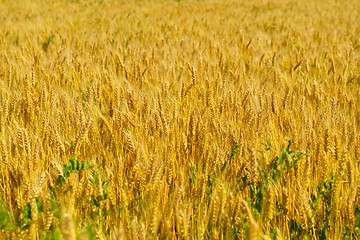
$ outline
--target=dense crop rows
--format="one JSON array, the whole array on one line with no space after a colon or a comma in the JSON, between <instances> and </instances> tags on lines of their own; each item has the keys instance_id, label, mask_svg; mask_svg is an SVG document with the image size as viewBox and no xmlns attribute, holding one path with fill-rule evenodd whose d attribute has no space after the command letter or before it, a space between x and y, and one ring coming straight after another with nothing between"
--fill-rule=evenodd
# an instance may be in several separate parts
<instances>
[{"instance_id":1,"label":"dense crop rows","mask_svg":"<svg viewBox=\"0 0 360 240\"><path fill-rule=\"evenodd\" d=\"M85 0L71 1L16 1L2 0L0 4L0 219L0 239L342 239L358 239L360 232L360 195L359 182L360 144L360 15L359 1L275 0L146 1Z\"/></svg>"}]
</instances>

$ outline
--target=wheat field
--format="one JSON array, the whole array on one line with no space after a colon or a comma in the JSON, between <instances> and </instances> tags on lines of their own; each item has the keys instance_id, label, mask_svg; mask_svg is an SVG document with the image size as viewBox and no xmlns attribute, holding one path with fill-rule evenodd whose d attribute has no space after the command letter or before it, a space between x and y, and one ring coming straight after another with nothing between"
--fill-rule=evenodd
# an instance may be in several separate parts
<instances>
[{"instance_id":1,"label":"wheat field","mask_svg":"<svg viewBox=\"0 0 360 240\"><path fill-rule=\"evenodd\" d=\"M0 155L0 239L315 239L360 239L360 173L360 2L355 0L346 1L288 0L208 0L166 0L67 0L19 1L1 0L0 5Z\"/></svg>"}]
</instances>

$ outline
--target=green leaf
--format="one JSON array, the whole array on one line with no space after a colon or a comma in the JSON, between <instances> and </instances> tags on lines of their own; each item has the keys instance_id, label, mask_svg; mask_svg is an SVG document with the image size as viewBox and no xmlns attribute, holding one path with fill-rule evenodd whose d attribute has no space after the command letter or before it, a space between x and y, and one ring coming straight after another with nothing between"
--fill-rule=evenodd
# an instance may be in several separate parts
<instances>
[{"instance_id":1,"label":"green leaf","mask_svg":"<svg viewBox=\"0 0 360 240\"><path fill-rule=\"evenodd\" d=\"M11 217L9 211L6 209L1 205L0 206L0 230L12 230L16 227L12 224L10 223L12 222Z\"/></svg>"},{"instance_id":2,"label":"green leaf","mask_svg":"<svg viewBox=\"0 0 360 240\"><path fill-rule=\"evenodd\" d=\"M94 228L90 225L88 225L86 229L87 231L87 235L89 240L95 240L95 235Z\"/></svg>"},{"instance_id":3,"label":"green leaf","mask_svg":"<svg viewBox=\"0 0 360 240\"><path fill-rule=\"evenodd\" d=\"M272 239L276 240L278 235L278 231L276 229L270 228L270 233L271 239Z\"/></svg>"},{"instance_id":4,"label":"green leaf","mask_svg":"<svg viewBox=\"0 0 360 240\"><path fill-rule=\"evenodd\" d=\"M56 212L58 208L58 205L56 199L52 196L50 200L51 207L51 211L54 212Z\"/></svg>"},{"instance_id":5,"label":"green leaf","mask_svg":"<svg viewBox=\"0 0 360 240\"><path fill-rule=\"evenodd\" d=\"M53 232L53 234L54 240L61 240L61 238L62 240L60 231L57 227Z\"/></svg>"},{"instance_id":6,"label":"green leaf","mask_svg":"<svg viewBox=\"0 0 360 240\"><path fill-rule=\"evenodd\" d=\"M36 203L38 212L40 213L44 212L42 203L40 201L38 198L35 198Z\"/></svg>"},{"instance_id":7,"label":"green leaf","mask_svg":"<svg viewBox=\"0 0 360 240\"><path fill-rule=\"evenodd\" d=\"M222 167L221 170L221 172L224 172L228 164L228 162L225 162Z\"/></svg>"},{"instance_id":8,"label":"green leaf","mask_svg":"<svg viewBox=\"0 0 360 240\"><path fill-rule=\"evenodd\" d=\"M27 203L25 206L24 210L23 211L23 215L25 219L30 219L31 221L31 207L30 203Z\"/></svg>"},{"instance_id":9,"label":"green leaf","mask_svg":"<svg viewBox=\"0 0 360 240\"><path fill-rule=\"evenodd\" d=\"M233 145L231 150L229 151L228 155L229 161L233 159L234 157L238 152L237 149L238 151L239 145L237 143L233 143L235 144Z\"/></svg>"},{"instance_id":10,"label":"green leaf","mask_svg":"<svg viewBox=\"0 0 360 240\"><path fill-rule=\"evenodd\" d=\"M272 145L270 141L266 141L265 143L261 143L264 147L265 151L267 151L271 150Z\"/></svg>"}]
</instances>

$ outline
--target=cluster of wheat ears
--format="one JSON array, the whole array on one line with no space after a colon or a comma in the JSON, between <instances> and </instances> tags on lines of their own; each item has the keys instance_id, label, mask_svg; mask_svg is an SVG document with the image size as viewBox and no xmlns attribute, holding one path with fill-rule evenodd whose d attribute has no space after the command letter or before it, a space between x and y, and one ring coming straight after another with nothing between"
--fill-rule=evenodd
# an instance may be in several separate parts
<instances>
[{"instance_id":1,"label":"cluster of wheat ears","mask_svg":"<svg viewBox=\"0 0 360 240\"><path fill-rule=\"evenodd\" d=\"M359 1L321 1L259 0L161 1L149 0L127 1L104 0L52 1L0 1L0 63L0 239L359 239L360 213L359 165L360 161L360 30Z\"/></svg>"}]
</instances>

